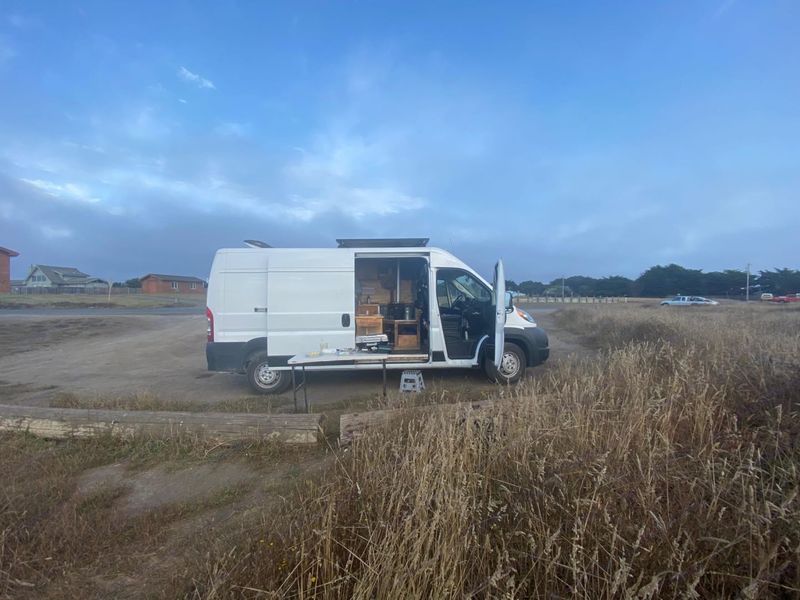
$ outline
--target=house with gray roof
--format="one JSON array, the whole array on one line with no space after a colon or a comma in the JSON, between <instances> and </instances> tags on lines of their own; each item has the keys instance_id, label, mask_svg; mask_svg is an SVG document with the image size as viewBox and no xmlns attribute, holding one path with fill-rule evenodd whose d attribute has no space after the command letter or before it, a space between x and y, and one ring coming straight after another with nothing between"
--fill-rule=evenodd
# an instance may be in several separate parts
<instances>
[{"instance_id":1,"label":"house with gray roof","mask_svg":"<svg viewBox=\"0 0 800 600\"><path fill-rule=\"evenodd\" d=\"M29 273L24 281L23 285L27 287L38 287L56 289L63 289L67 288L78 289L107 288L107 281L89 275L73 267L63 267L44 265L31 265Z\"/></svg>"}]
</instances>

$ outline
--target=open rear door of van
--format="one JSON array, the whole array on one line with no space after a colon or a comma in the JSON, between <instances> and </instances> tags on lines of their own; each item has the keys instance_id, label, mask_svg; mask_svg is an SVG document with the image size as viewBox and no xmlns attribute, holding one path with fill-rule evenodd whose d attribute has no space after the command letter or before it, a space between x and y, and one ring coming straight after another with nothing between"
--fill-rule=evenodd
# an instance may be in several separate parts
<instances>
[{"instance_id":1,"label":"open rear door of van","mask_svg":"<svg viewBox=\"0 0 800 600\"><path fill-rule=\"evenodd\" d=\"M504 269L502 259L500 259L495 266L493 283L495 314L494 362L496 368L500 369L501 364L504 351L504 329L506 321L505 294L505 282Z\"/></svg>"}]
</instances>

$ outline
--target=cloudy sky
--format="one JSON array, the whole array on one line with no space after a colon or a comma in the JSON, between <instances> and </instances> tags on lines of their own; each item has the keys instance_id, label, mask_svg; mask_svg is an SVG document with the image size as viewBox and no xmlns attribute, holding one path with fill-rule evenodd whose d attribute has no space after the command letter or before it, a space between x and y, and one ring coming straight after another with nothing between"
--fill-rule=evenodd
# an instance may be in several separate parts
<instances>
[{"instance_id":1,"label":"cloudy sky","mask_svg":"<svg viewBox=\"0 0 800 600\"><path fill-rule=\"evenodd\" d=\"M0 244L22 253L13 263L13 277L23 277L30 263L76 266L94 275L122 279L153 271L206 276L214 251L254 237L278 246L332 246L336 237L426 236L487 274L495 257L504 257L510 278L547 280L566 274L636 276L649 265L672 262L702 269L800 267L800 3L795 0L701 0L645 2L289 2L46 2L0 1Z\"/></svg>"}]
</instances>

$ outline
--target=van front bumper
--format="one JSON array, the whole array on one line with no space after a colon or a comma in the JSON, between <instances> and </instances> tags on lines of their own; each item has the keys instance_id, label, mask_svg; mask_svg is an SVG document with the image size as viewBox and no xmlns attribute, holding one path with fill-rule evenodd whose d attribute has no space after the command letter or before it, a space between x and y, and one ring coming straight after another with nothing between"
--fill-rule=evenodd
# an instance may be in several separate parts
<instances>
[{"instance_id":1,"label":"van front bumper","mask_svg":"<svg viewBox=\"0 0 800 600\"><path fill-rule=\"evenodd\" d=\"M528 358L529 366L535 366L545 362L549 357L550 350L548 336L542 328L538 327L524 328L525 337L529 339L529 346L530 350Z\"/></svg>"}]
</instances>

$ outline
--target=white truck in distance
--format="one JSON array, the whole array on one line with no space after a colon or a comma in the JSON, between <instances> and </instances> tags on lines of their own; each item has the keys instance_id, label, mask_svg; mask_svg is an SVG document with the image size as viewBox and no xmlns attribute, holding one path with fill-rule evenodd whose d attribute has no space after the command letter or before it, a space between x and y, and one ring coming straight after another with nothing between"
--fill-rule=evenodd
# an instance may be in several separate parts
<instances>
[{"instance_id":1,"label":"white truck in distance","mask_svg":"<svg viewBox=\"0 0 800 600\"><path fill-rule=\"evenodd\" d=\"M427 239L340 240L338 249L249 247L217 250L212 266L207 295L208 338L206 350L208 370L245 373L253 390L259 393L279 393L291 386L290 357L330 349L350 349L369 346L389 354L387 369L484 368L491 379L511 383L519 381L527 367L539 365L549 357L548 337L527 312L512 306L510 296L505 293L501 261L496 268L494 287L449 252L427 246ZM309 368L320 369L381 369L379 364L337 364Z\"/></svg>"}]
</instances>

